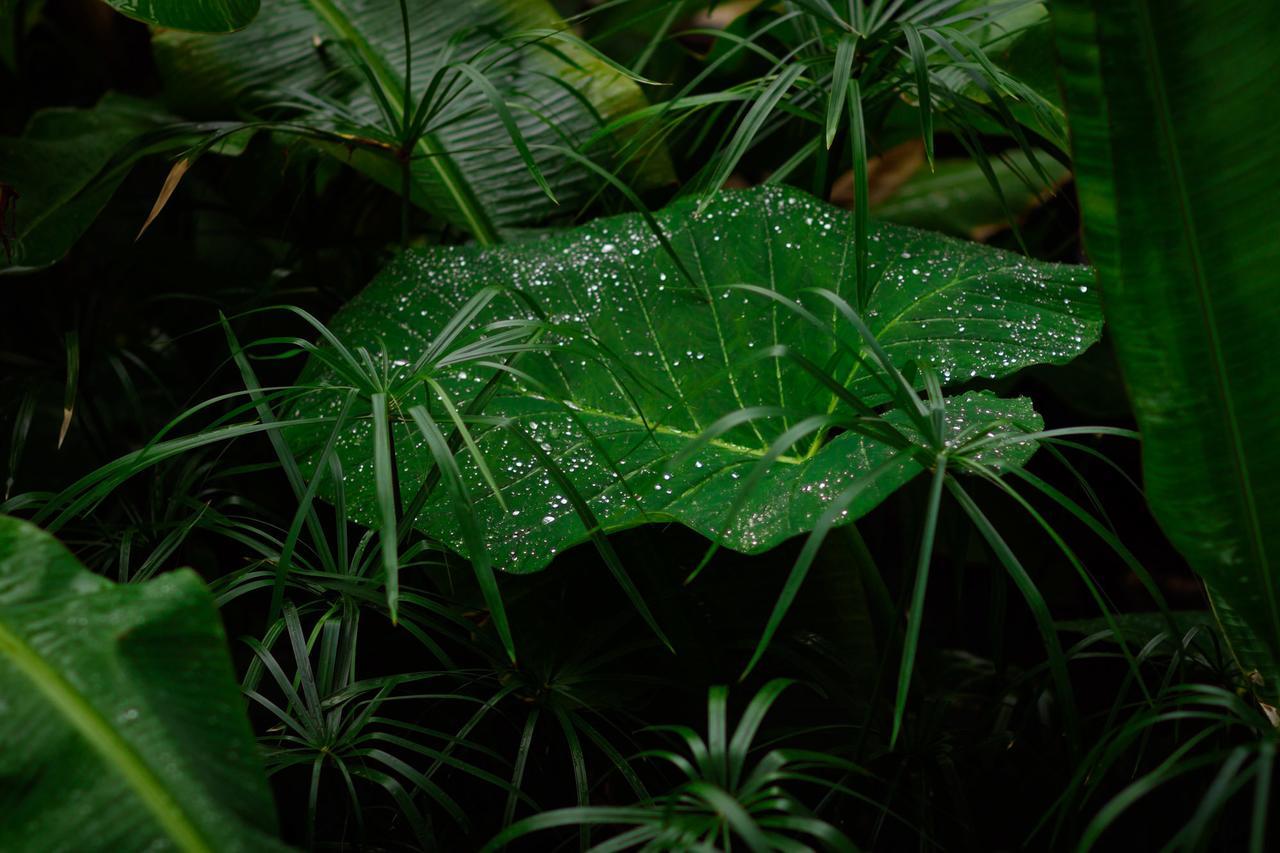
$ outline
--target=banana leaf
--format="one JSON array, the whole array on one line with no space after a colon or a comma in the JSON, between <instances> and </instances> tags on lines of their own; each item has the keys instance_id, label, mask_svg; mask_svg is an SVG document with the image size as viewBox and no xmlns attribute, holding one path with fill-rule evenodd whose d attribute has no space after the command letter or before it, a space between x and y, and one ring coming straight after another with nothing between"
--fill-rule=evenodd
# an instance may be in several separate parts
<instances>
[{"instance_id":1,"label":"banana leaf","mask_svg":"<svg viewBox=\"0 0 1280 853\"><path fill-rule=\"evenodd\" d=\"M532 176L500 116L480 86L448 68L435 91L442 108L412 150L410 196L415 203L486 242L498 241L502 229L537 223L562 209L570 214L596 190L598 179L590 170L550 149L582 141L602 123L646 104L638 85L577 44L547 34L567 27L545 0L407 0L408 54L399 3L352 0L284 0L270 4L248 30L222 38L161 31L154 39L154 50L174 108L190 114L287 118L295 123L347 135L352 145L328 144L325 148L400 193L400 171L394 159L369 152L387 141L388 122L413 113L435 75L448 63L466 61L484 74L503 101L554 197L554 202ZM409 93L404 90L406 55L410 66Z\"/></svg>"},{"instance_id":2,"label":"banana leaf","mask_svg":"<svg viewBox=\"0 0 1280 853\"><path fill-rule=\"evenodd\" d=\"M0 845L7 851L92 850L272 851L286 849L276 839L275 812L232 668L225 635L208 590L192 570L173 571L144 584L118 585L89 572L51 535L19 519L0 515L0 772Z\"/></svg>"},{"instance_id":3,"label":"banana leaf","mask_svg":"<svg viewBox=\"0 0 1280 853\"><path fill-rule=\"evenodd\" d=\"M1087 250L1097 270L1119 360L1143 438L1143 469L1148 502L1167 535L1230 613L1230 620L1253 635L1233 643L1247 670L1255 670L1272 705L1280 695L1275 662L1280 651L1280 445L1280 378L1271 361L1280 327L1280 240L1276 239L1275 199L1280 195L1280 115L1271 92L1280 67L1273 36L1280 24L1280 4L1225 0L1210 7L1187 0L1060 0L1053 7Z\"/></svg>"}]
</instances>

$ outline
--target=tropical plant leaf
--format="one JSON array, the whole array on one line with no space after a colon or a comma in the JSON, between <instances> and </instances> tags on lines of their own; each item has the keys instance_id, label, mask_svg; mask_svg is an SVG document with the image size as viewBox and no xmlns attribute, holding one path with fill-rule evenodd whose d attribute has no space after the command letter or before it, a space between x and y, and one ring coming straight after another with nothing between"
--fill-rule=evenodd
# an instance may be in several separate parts
<instances>
[{"instance_id":1,"label":"tropical plant leaf","mask_svg":"<svg viewBox=\"0 0 1280 853\"><path fill-rule=\"evenodd\" d=\"M93 109L53 108L34 114L22 137L0 137L0 186L17 195L7 209L0 204L0 236L6 237L6 250L0 252L0 273L40 268L58 261L97 217L138 157L155 150L140 145L126 152L127 145L172 119L152 103L110 92Z\"/></svg>"},{"instance_id":2,"label":"tropical plant leaf","mask_svg":"<svg viewBox=\"0 0 1280 853\"><path fill-rule=\"evenodd\" d=\"M405 90L405 43L398 3L365 4L346 0L288 0L270 4L251 29L225 38L160 32L153 44L173 102L185 111L275 113L281 102L290 101L303 110L301 121L327 123L340 114L352 132L377 137L379 124L411 114L443 62L464 59L493 44L494 34L526 46L491 50L484 59L485 74L511 109L514 119L554 197L569 210L596 188L588 171L540 146L583 140L600 122L645 105L637 85L576 44L548 38L546 32L567 27L545 0L483 0L461 3L438 0L408 0L411 78L407 107ZM557 207L534 178L481 87L458 83L449 102L412 152L412 200L485 242L495 242L501 229L545 220ZM400 192L400 169L391 159L334 146L330 150Z\"/></svg>"},{"instance_id":3,"label":"tropical plant leaf","mask_svg":"<svg viewBox=\"0 0 1280 853\"><path fill-rule=\"evenodd\" d=\"M483 414L511 420L477 438L511 510L503 513L466 453L460 455L497 565L511 571L533 571L585 536L582 522L556 481L509 430L517 427L538 442L572 479L606 530L673 519L744 551L759 551L806 530L855 478L873 476L845 519L860 516L922 469L913 457L850 426L832 436L819 429L780 454L744 502L740 519L723 532L726 508L777 437L804 419L839 415L833 388L847 387L867 405L884 406L890 397L877 378L847 356L832 335L860 340L829 302L804 292L812 287L853 296L852 217L793 189L763 188L719 195L702 216L693 215L697 200L679 201L654 217L670 238L665 249L639 214L608 218L546 239L487 250L476 246L404 253L336 317L331 328L349 345L385 351L399 369L397 409L440 404L405 370L459 307L483 286L510 281L523 295L496 297L478 323L530 313L526 299L539 305L561 344L545 353L527 353ZM1047 264L899 226L872 226L869 254L873 288L865 321L891 360L927 362L949 381L1004 375L1030 363L1066 361L1097 339L1101 316L1084 268ZM1040 425L1028 401L971 392L948 401L947 418L952 432ZM367 422L340 446L351 515L368 523L374 516ZM402 417L394 427L405 495L417 490L433 463ZM493 374L473 364L437 379L456 400L473 397ZM435 537L459 546L455 527L436 496L421 521ZM987 461L1017 465L1033 448L1009 444ZM910 436L913 430L907 412L890 411L884 420ZM331 379L316 361L301 381L324 383ZM772 292L810 305L793 310L761 295ZM308 415L330 403L318 395L301 408ZM803 367L801 359L832 376L825 384ZM779 415L766 421L747 417L761 406ZM741 422L711 429L724 415ZM746 283L763 287L757 293L730 286Z\"/></svg>"},{"instance_id":4,"label":"tropical plant leaf","mask_svg":"<svg viewBox=\"0 0 1280 853\"><path fill-rule=\"evenodd\" d=\"M153 25L173 29L204 33L226 33L241 29L249 24L259 12L260 0L104 0L113 8L125 16Z\"/></svg>"},{"instance_id":5,"label":"tropical plant leaf","mask_svg":"<svg viewBox=\"0 0 1280 853\"><path fill-rule=\"evenodd\" d=\"M1260 703L1267 711L1273 722L1280 722L1275 709L1275 686L1280 677L1280 668L1263 634L1255 631L1213 587L1207 585L1206 590L1211 603L1212 617L1226 642L1233 660L1246 683L1254 687L1260 687L1265 691L1266 699Z\"/></svg>"},{"instance_id":6,"label":"tropical plant leaf","mask_svg":"<svg viewBox=\"0 0 1280 853\"><path fill-rule=\"evenodd\" d=\"M226 639L208 591L194 573L185 569L139 585L117 585L90 573L52 536L19 519L0 516L0 742L0 836L7 851L94 849L126 851L173 849L188 851L285 849L275 841L275 811L233 674Z\"/></svg>"},{"instance_id":7,"label":"tropical plant leaf","mask_svg":"<svg viewBox=\"0 0 1280 853\"><path fill-rule=\"evenodd\" d=\"M1238 0L1221 4L1207 17L1196 3L1070 1L1054 5L1087 248L1098 269L1119 358L1143 438L1144 477L1150 505L1169 537L1220 599L1271 653L1270 676L1262 689L1273 706L1280 694L1275 662L1280 660L1280 451L1275 442L1280 381L1271 367L1280 315L1276 291L1280 244L1275 240L1273 207L1280 180L1274 164L1280 153L1280 117L1269 95L1270 82L1280 71L1280 58L1267 35L1280 21L1280 7Z\"/></svg>"}]
</instances>

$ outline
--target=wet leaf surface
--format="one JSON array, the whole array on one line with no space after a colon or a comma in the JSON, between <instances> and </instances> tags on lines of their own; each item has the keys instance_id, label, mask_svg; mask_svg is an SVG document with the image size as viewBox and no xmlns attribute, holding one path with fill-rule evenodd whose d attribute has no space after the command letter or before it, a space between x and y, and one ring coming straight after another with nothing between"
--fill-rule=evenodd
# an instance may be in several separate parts
<instances>
[{"instance_id":1,"label":"wet leaf surface","mask_svg":"<svg viewBox=\"0 0 1280 853\"><path fill-rule=\"evenodd\" d=\"M750 283L800 300L846 342L860 339L830 303L804 291L818 287L853 299L852 217L793 189L764 188L723 194L701 216L692 215L696 202L679 202L656 216L693 280L688 282L638 214L604 219L552 238L494 249L442 248L404 253L336 317L331 328L349 345L387 352L402 411L422 401L440 409L421 383L403 374L457 309L483 286L511 284L536 303L554 325L546 353L530 354L518 365L532 380L507 382L484 413L510 419L558 462L608 530L654 521L676 520L743 552L763 550L810 528L830 501L857 478L876 473L847 513L848 520L863 514L923 469L911 457L888 463L896 449L852 430L830 432L825 441L806 439L780 457L747 498L740 518L723 534L726 508L776 437L807 415L841 412L829 390L791 360L758 356L779 344L802 354L871 405L885 408L890 400L877 378L842 354L830 336L785 306L733 286ZM863 317L885 350L899 367L913 360L934 367L948 383L1005 375L1029 364L1067 361L1097 339L1102 321L1087 268L1047 264L914 229L878 224L869 235L874 290ZM479 439L510 509L503 512L464 452L458 460L469 477L495 564L512 572L538 570L561 550L584 539L584 527L557 481L507 429L493 429ZM1041 425L1029 401L970 391L947 401L947 424L952 436ZM354 517L373 519L373 475L367 422L339 442ZM430 469L430 457L406 422L395 428L403 491L411 495ZM781 415L737 425L672 465L671 460L724 415L758 405L777 407ZM470 399L492 375L473 367L434 377L456 398ZM437 496L422 522L431 534L457 547L452 515ZM524 302L504 294L493 301L481 321L531 314ZM991 465L1021 464L1035 448L1026 442L983 453ZM890 410L885 418L914 436L903 413ZM316 399L302 407L308 416L330 404ZM303 381L328 381L315 363Z\"/></svg>"}]
</instances>

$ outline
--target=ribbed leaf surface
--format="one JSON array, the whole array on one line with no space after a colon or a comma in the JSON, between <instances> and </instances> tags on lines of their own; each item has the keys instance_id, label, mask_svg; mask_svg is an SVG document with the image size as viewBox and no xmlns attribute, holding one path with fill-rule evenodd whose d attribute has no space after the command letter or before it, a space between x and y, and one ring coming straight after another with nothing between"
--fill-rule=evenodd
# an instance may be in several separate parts
<instances>
[{"instance_id":1,"label":"ribbed leaf surface","mask_svg":"<svg viewBox=\"0 0 1280 853\"><path fill-rule=\"evenodd\" d=\"M260 0L105 0L109 5L128 17L157 26L173 29L204 33L226 33L241 29L249 24L259 12Z\"/></svg>"},{"instance_id":2,"label":"ribbed leaf surface","mask_svg":"<svg viewBox=\"0 0 1280 853\"><path fill-rule=\"evenodd\" d=\"M893 455L892 448L852 431L786 453L747 501L742 519L723 533L724 516L744 478L780 432L806 414L836 410L831 393L791 360L753 357L768 347L785 344L823 366L871 405L888 401L877 382L847 359L832 361L836 343L790 310L728 285L755 284L804 301L847 339L860 340L829 304L801 292L820 287L853 298L852 217L795 190L768 188L721 194L700 217L693 214L697 201L680 201L656 216L695 281L689 285L638 214L609 218L542 240L487 250L473 247L414 250L397 260L335 318L332 329L350 345L387 350L399 366L411 363L462 304L482 287L508 282L536 301L560 330L562 347L520 362L538 385L508 384L484 411L514 419L570 476L607 529L673 519L746 552L764 549L810 528L833 498L857 478L879 473L849 510L849 520L863 514L921 469L911 460L877 468ZM875 287L866 320L893 360L931 363L951 382L1004 375L1030 363L1067 361L1097 338L1101 315L1085 268L1036 263L1014 255L903 227L880 225L869 237ZM567 494L521 441L495 429L480 440L511 510L504 514L465 458L489 542L501 566L512 571L534 571L586 535ZM956 433L975 424L1039 426L1029 402L973 392L949 401L948 420ZM341 443L347 493L357 517L375 517L367 423ZM759 405L783 406L791 415L734 428L668 471L668 461L723 415ZM431 459L407 424L395 432L406 497L422 482ZM491 374L471 368L443 380L452 395L465 400L474 395ZM428 531L445 541L460 544L442 495L425 518ZM488 318L529 315L522 301L500 296L489 308ZM1018 464L1033 447L1007 448L1007 464ZM417 401L415 391L398 403L404 410Z\"/></svg>"},{"instance_id":3,"label":"ribbed leaf surface","mask_svg":"<svg viewBox=\"0 0 1280 853\"><path fill-rule=\"evenodd\" d=\"M368 126L382 122L367 79L356 72L351 55L336 42L344 41L370 66L396 110L403 110L405 50L399 3L379 0L283 0L269 4L251 28L226 38L160 33L154 46L174 103L186 111L246 111L262 114L268 105L303 93L331 98ZM500 228L538 222L557 209L530 176L497 115L474 84L457 97L413 154L414 197L421 205L487 242L495 239ZM571 211L596 185L582 166L536 145L559 145L581 140L603 119L619 115L645 104L638 87L576 47L554 42L556 53L534 45L510 54L486 72L512 111L559 202ZM451 56L460 60L499 36L565 26L545 0L409 0L414 102L422 94L455 35L461 37ZM398 190L398 171L384 159L335 150Z\"/></svg>"},{"instance_id":4,"label":"ribbed leaf surface","mask_svg":"<svg viewBox=\"0 0 1280 853\"><path fill-rule=\"evenodd\" d=\"M225 637L209 593L193 571L177 571L140 585L117 585L90 573L56 539L28 523L0 516L0 779L0 845L7 851L88 850L133 851L255 851L284 849L275 839L275 813L232 670Z\"/></svg>"},{"instance_id":5,"label":"ribbed leaf surface","mask_svg":"<svg viewBox=\"0 0 1280 853\"><path fill-rule=\"evenodd\" d=\"M1119 357L1143 437L1145 482L1150 504L1166 532L1234 616L1254 631L1262 647L1280 655L1280 380L1272 362L1280 326L1280 240L1276 239L1275 203L1280 194L1280 115L1271 92L1280 67L1273 36L1280 24L1280 4L1233 0L1206 6L1189 0L1156 3L1143 0L1074 0L1054 4L1087 248L1098 270ZM1274 699L1280 695L1274 676L1264 689Z\"/></svg>"}]
</instances>

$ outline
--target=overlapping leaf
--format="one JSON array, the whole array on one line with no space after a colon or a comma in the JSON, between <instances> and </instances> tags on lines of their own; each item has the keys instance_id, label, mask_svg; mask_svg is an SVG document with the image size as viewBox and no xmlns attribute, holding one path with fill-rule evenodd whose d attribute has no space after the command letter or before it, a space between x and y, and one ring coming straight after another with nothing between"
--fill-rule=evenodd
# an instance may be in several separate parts
<instances>
[{"instance_id":1,"label":"overlapping leaf","mask_svg":"<svg viewBox=\"0 0 1280 853\"><path fill-rule=\"evenodd\" d=\"M581 166L538 145L560 145L581 140L602 121L645 104L638 86L577 46L529 34L566 27L544 0L481 0L463 3L446 0L410 0L408 7L412 71L408 109L404 90L405 44L399 3L358 0L284 0L268 5L251 28L226 38L160 33L153 43L174 102L185 111L275 113L284 100L303 110L301 121L329 124L339 115L354 133L376 128L384 116L372 88L380 88L394 114L411 113L442 61L464 59L487 47L483 70L509 108L559 203L572 206L596 186ZM500 118L478 86L459 83L455 97L413 151L413 198L417 203L485 241L493 241L501 228L540 221L556 207L528 173ZM399 172L384 158L345 149L336 152L398 190ZM524 47L493 47L495 35ZM356 70L364 62L371 77Z\"/></svg>"},{"instance_id":2,"label":"overlapping leaf","mask_svg":"<svg viewBox=\"0 0 1280 853\"><path fill-rule=\"evenodd\" d=\"M1009 215L1018 216L1033 208L1052 193L1052 187L1039 186L1034 170L1025 155L1015 151L1008 154L1008 162L993 159L991 169L1002 195L997 195L979 164L967 159L939 160L934 170L920 169L907 180L887 200L871 206L873 214L885 220L955 235L980 237L1009 224ZM1042 154L1040 161L1053 180L1058 183L1067 177L1068 168Z\"/></svg>"},{"instance_id":3,"label":"overlapping leaf","mask_svg":"<svg viewBox=\"0 0 1280 853\"><path fill-rule=\"evenodd\" d=\"M0 179L8 204L0 204L1 233L7 238L7 251L0 251L0 272L39 268L57 262L92 223L127 174L134 161L149 150L140 145L125 153L126 145L172 119L151 103L110 93L93 109L55 108L35 113L22 137L0 137Z\"/></svg>"},{"instance_id":4,"label":"overlapping leaf","mask_svg":"<svg viewBox=\"0 0 1280 853\"><path fill-rule=\"evenodd\" d=\"M1272 365L1280 313L1276 284L1280 245L1275 239L1274 202L1280 179L1273 165L1280 154L1280 120L1268 87L1280 67L1270 34L1280 19L1280 6L1243 0L1218 5L1208 17L1195 3L1099 2L1072 0L1055 6L1055 24L1068 105L1087 248L1096 263L1115 334L1116 350L1143 438L1144 481L1152 510L1173 542L1208 583L1222 622L1247 670L1260 669L1269 704L1280 702L1280 450L1275 442L1280 384Z\"/></svg>"},{"instance_id":5,"label":"overlapping leaf","mask_svg":"<svg viewBox=\"0 0 1280 853\"><path fill-rule=\"evenodd\" d=\"M811 287L853 297L852 217L792 189L769 188L722 194L699 216L694 201L678 202L656 216L689 280L638 214L609 218L550 238L495 249L441 248L405 253L334 319L333 331L349 345L388 353L402 411L422 402L439 410L439 402L405 372L462 303L486 285L511 284L523 295L495 298L487 319L531 314L526 299L538 305L555 330L546 353L528 355L517 365L526 377L506 383L484 412L512 423L486 432L478 444L492 466L509 511L502 510L464 453L458 459L473 480L478 512L497 563L510 571L534 571L586 533L562 483L512 431L518 428L538 444L583 495L606 530L659 520L676 520L747 552L763 549L810 528L834 496L860 476L871 480L846 517L861 515L922 469L918 461L855 429L815 435L783 454L746 499L741 517L724 530L726 508L776 437L807 415L838 412L831 390L777 347L801 355L871 405L885 407L890 397L875 374L846 356L833 336L779 302L733 285L751 284L804 302L827 330L859 342L832 304L807 292ZM893 362L928 364L950 382L1003 375L1032 363L1068 361L1098 337L1100 311L1085 268L1047 264L908 228L881 224L870 235L870 267L874 289L864 318ZM951 434L1040 424L1029 403L972 391L948 401ZM374 487L367 422L340 442L349 504L357 517L373 519ZM410 423L394 427L405 497L421 484L432 463ZM493 373L473 366L439 379L454 399L470 399ZM730 412L772 406L778 417L743 422L695 446L701 434ZM457 546L452 518L438 498L421 521L434 536ZM986 457L994 465L1020 463L1033 448L1013 445ZM896 410L885 417L910 435L907 419ZM320 394L302 412L311 415L328 405ZM314 364L305 381L326 382L324 371Z\"/></svg>"},{"instance_id":6,"label":"overlapping leaf","mask_svg":"<svg viewBox=\"0 0 1280 853\"><path fill-rule=\"evenodd\" d=\"M241 29L249 24L259 12L260 0L105 0L108 4L124 15L146 23L173 29L204 33L226 33Z\"/></svg>"},{"instance_id":7,"label":"overlapping leaf","mask_svg":"<svg viewBox=\"0 0 1280 853\"><path fill-rule=\"evenodd\" d=\"M257 851L283 849L275 840L275 813L234 678L224 634L209 594L195 573L181 570L140 585L117 585L90 573L51 536L26 522L0 515L0 743L0 838L6 851L89 849L110 850Z\"/></svg>"}]
</instances>

